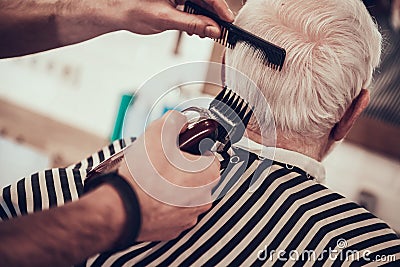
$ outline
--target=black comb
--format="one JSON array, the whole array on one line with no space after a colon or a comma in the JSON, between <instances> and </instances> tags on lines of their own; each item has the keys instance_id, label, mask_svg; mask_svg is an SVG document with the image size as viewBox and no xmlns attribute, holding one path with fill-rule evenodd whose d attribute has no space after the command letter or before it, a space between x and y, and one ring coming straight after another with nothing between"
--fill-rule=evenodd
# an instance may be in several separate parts
<instances>
[{"instance_id":1,"label":"black comb","mask_svg":"<svg viewBox=\"0 0 400 267\"><path fill-rule=\"evenodd\" d=\"M212 19L220 25L221 31L221 37L213 39L217 42L229 48L233 49L238 42L243 42L248 45L261 52L262 58L268 67L281 71L285 60L286 55L286 51L282 48L271 43L239 27L232 24L221 19L215 14L200 6L190 1L185 1L184 11L191 14L200 15L206 16Z\"/></svg>"}]
</instances>

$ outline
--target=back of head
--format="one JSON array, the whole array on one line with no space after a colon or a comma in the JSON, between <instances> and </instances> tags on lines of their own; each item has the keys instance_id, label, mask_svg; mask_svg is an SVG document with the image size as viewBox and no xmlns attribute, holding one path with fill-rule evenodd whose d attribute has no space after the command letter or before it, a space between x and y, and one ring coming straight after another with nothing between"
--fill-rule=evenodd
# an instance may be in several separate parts
<instances>
[{"instance_id":1,"label":"back of head","mask_svg":"<svg viewBox=\"0 0 400 267\"><path fill-rule=\"evenodd\" d=\"M259 53L247 45L238 42L234 50L226 49L226 64L246 74L261 90L271 108L277 129L287 138L296 137L308 139L319 138L329 133L330 129L338 122L355 97L359 94L361 88L367 88L371 82L373 70L379 64L381 49L381 36L376 26L362 2L358 0L248 0L237 16L235 24L277 45L286 49L287 54L285 63L281 72L268 68L260 58ZM270 125L265 115L265 103L249 90L249 81L236 78L234 72L226 71L226 84L253 105L262 131Z\"/></svg>"}]
</instances>

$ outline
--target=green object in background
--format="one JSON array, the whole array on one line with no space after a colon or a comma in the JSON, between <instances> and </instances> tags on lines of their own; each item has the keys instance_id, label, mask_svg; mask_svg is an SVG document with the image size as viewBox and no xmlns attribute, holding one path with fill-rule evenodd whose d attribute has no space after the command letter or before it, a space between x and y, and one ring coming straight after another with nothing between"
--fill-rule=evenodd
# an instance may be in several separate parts
<instances>
[{"instance_id":1,"label":"green object in background","mask_svg":"<svg viewBox=\"0 0 400 267\"><path fill-rule=\"evenodd\" d=\"M134 101L134 96L133 94L127 95L129 94L126 94L122 95L119 107L117 116L116 118L114 127L113 132L111 136L111 141L114 141L122 138L122 130L124 119L126 112L129 107Z\"/></svg>"}]
</instances>

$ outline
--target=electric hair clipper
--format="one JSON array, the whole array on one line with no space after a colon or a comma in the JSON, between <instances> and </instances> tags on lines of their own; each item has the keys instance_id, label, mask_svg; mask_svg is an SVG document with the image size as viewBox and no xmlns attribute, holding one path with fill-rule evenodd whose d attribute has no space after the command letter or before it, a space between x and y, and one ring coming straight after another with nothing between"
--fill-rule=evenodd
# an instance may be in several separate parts
<instances>
[{"instance_id":1,"label":"electric hair clipper","mask_svg":"<svg viewBox=\"0 0 400 267\"><path fill-rule=\"evenodd\" d=\"M221 92L216 96L210 104L208 109L195 107L188 108L182 111L188 118L188 127L179 137L179 144L181 150L192 154L199 155L206 151L218 152L222 154L227 152L231 145L239 141L242 137L253 112L249 106L241 97L230 90L225 86Z\"/></svg>"},{"instance_id":2,"label":"electric hair clipper","mask_svg":"<svg viewBox=\"0 0 400 267\"><path fill-rule=\"evenodd\" d=\"M179 137L180 150L196 155L200 155L206 151L218 152L223 156L225 161L228 157L227 152L231 145L239 141L242 137L246 127L252 115L252 110L248 108L248 104L239 96L231 91L226 86L223 89L210 104L209 109L196 107L187 108L183 112L188 118L188 127ZM117 170L124 156L123 149L120 152L115 154L88 172L87 179L95 177L99 175ZM221 163L221 169L223 169L223 163Z\"/></svg>"}]
</instances>

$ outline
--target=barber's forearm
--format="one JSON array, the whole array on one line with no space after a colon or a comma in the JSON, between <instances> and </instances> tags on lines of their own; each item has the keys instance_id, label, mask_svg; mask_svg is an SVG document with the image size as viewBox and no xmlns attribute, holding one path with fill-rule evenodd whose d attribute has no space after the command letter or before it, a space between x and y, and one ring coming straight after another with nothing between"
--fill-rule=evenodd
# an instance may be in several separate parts
<instances>
[{"instance_id":1,"label":"barber's forearm","mask_svg":"<svg viewBox=\"0 0 400 267\"><path fill-rule=\"evenodd\" d=\"M107 12L112 13L112 1L93 1L71 0L45 0L41 1L19 0L0 0L0 58L19 56L43 51L80 42L117 29L113 22L106 16Z\"/></svg>"},{"instance_id":2,"label":"barber's forearm","mask_svg":"<svg viewBox=\"0 0 400 267\"><path fill-rule=\"evenodd\" d=\"M124 206L118 194L111 186L106 185L100 187L81 199L61 207L26 216L21 217L0 223L0 257L4 266L69 266L80 262L97 253L110 249L119 237L123 228L125 220Z\"/></svg>"}]
</instances>

